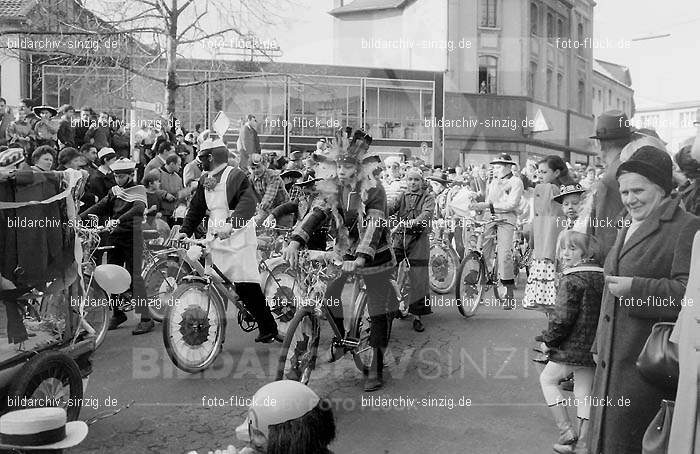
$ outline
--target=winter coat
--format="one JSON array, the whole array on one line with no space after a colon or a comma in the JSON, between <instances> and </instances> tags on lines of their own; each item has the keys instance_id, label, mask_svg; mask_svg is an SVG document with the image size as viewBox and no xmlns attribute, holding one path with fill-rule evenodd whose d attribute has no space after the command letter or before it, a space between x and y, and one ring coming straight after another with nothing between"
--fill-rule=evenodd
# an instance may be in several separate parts
<instances>
[{"instance_id":1,"label":"winter coat","mask_svg":"<svg viewBox=\"0 0 700 454\"><path fill-rule=\"evenodd\" d=\"M604 284L603 269L594 264L584 264L565 270L559 282L554 310L549 320L548 328L537 340L544 342L550 348L549 359L555 362L578 366L594 367L591 349L596 333ZM594 270L598 267L599 271Z\"/></svg>"},{"instance_id":2,"label":"winter coat","mask_svg":"<svg viewBox=\"0 0 700 454\"><path fill-rule=\"evenodd\" d=\"M602 178L595 183L593 187L593 210L591 214L591 222L589 226L589 233L595 236L601 246L603 257L606 257L615 242L617 230L620 226L620 221L624 213L624 209L619 192L619 184L616 177L616 172L621 163L619 159L606 168Z\"/></svg>"},{"instance_id":3,"label":"winter coat","mask_svg":"<svg viewBox=\"0 0 700 454\"><path fill-rule=\"evenodd\" d=\"M700 453L700 302L700 258L700 233L697 233L692 249L691 268L685 300L694 304L688 304L682 309L670 340L678 344L680 372L668 452L675 454L691 454Z\"/></svg>"},{"instance_id":4,"label":"winter coat","mask_svg":"<svg viewBox=\"0 0 700 454\"><path fill-rule=\"evenodd\" d=\"M430 242L429 235L431 231L431 223L435 209L435 194L427 190L419 190L417 194L408 192L401 194L396 205L388 213L395 212L399 221L406 221L413 225L403 228L399 228L392 238L392 245L398 262L405 257L409 259L408 278L409 286L408 303L421 303L429 299L430 294L429 277L429 270ZM415 315L423 315L421 312Z\"/></svg>"},{"instance_id":5,"label":"winter coat","mask_svg":"<svg viewBox=\"0 0 700 454\"><path fill-rule=\"evenodd\" d=\"M700 219L681 209L679 199L668 197L661 203L625 242L627 226L620 230L605 263L605 275L633 277L630 295L618 299L605 287L593 352L598 354L592 396L606 400L607 406L593 406L591 416L591 449L593 453L616 454L640 454L644 431L658 411L662 399L674 400L676 394L656 387L643 379L636 367L636 361L655 323L663 321L676 321L688 281L693 237L700 227ZM646 304L648 298L673 298L672 305Z\"/></svg>"},{"instance_id":6,"label":"winter coat","mask_svg":"<svg viewBox=\"0 0 700 454\"><path fill-rule=\"evenodd\" d=\"M559 189L556 185L548 183L539 184L535 187L532 201L534 218L533 216L532 227L534 242L533 260L547 259L554 261L556 257L557 241L559 235L563 228L565 217L560 204L552 200L553 197L559 194Z\"/></svg>"}]
</instances>

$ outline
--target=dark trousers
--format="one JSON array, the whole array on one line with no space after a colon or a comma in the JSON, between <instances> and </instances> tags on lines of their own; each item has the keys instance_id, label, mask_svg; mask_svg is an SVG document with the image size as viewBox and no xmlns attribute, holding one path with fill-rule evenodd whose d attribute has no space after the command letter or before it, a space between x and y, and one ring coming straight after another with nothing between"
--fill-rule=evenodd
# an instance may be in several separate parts
<instances>
[{"instance_id":1,"label":"dark trousers","mask_svg":"<svg viewBox=\"0 0 700 454\"><path fill-rule=\"evenodd\" d=\"M463 228L460 222L455 227L454 237L455 243L455 248L460 258L464 258L465 246L463 240Z\"/></svg>"},{"instance_id":2,"label":"dark trousers","mask_svg":"<svg viewBox=\"0 0 700 454\"><path fill-rule=\"evenodd\" d=\"M363 275L366 288L368 309L370 317L370 332L369 345L375 348L384 348L388 346L392 321L398 309L398 303L394 288L390 281L394 269L390 269L375 274ZM344 325L344 320L342 304L353 304L354 302L341 301L341 295L348 276L344 274L328 285L325 296L329 302L330 311L336 324L343 335L345 334Z\"/></svg>"},{"instance_id":3,"label":"dark trousers","mask_svg":"<svg viewBox=\"0 0 700 454\"><path fill-rule=\"evenodd\" d=\"M115 247L108 250L107 259L108 263L124 266L131 276L131 289L132 297L137 302L135 312L141 315L142 320L150 319L146 297L146 291L145 284L141 276L142 268L143 246L143 240L140 232L136 232L130 236L109 237L109 244Z\"/></svg>"},{"instance_id":4,"label":"dark trousers","mask_svg":"<svg viewBox=\"0 0 700 454\"><path fill-rule=\"evenodd\" d=\"M260 334L277 333L277 327L276 322L269 308L266 303L265 297L259 283L235 283L235 288L236 292L245 306L254 318L258 324Z\"/></svg>"}]
</instances>

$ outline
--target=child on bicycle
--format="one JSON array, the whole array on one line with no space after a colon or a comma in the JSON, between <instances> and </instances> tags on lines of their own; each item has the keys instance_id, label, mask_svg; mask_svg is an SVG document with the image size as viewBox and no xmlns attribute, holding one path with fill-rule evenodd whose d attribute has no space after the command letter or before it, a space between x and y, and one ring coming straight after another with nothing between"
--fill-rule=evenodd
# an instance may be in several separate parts
<instances>
[{"instance_id":1,"label":"child on bicycle","mask_svg":"<svg viewBox=\"0 0 700 454\"><path fill-rule=\"evenodd\" d=\"M143 245L142 223L147 201L145 188L141 185L134 184L132 176L136 165L132 160L121 158L111 165L117 185L111 188L105 197L80 215L85 221L91 213L100 216L107 216L111 219L109 223L113 229L109 235L109 243L115 248L108 251L108 259L109 263L125 266L132 278L131 293L136 305L136 311L142 318L137 326L131 333L137 335L146 333L154 329L154 323L150 316L149 310L146 303L146 290L144 282L141 276L142 267ZM127 315L116 307L109 325L110 330L116 329L121 324L127 320Z\"/></svg>"},{"instance_id":2,"label":"child on bicycle","mask_svg":"<svg viewBox=\"0 0 700 454\"><path fill-rule=\"evenodd\" d=\"M296 227L292 235L292 240L282 254L294 269L299 248L307 245L312 233L329 218L333 220L337 232L334 249L344 260L342 268L343 274L337 279L329 283L325 297L330 301L341 301L340 296L348 276L354 273L361 274L365 283L370 321L370 334L369 343L373 350L373 357L368 376L364 387L365 391L374 391L383 387L383 354L388 345L391 323L398 308L398 302L391 280L396 261L389 243L389 231L386 218L386 194L382 185L372 174L377 165L365 157L372 138L359 129L348 146L346 137L338 135L331 154L325 160L336 162L337 177L325 180L320 190L324 202L313 208ZM331 307L335 323L344 335L344 324L342 306L334 303ZM340 355L331 346L330 361L336 361Z\"/></svg>"},{"instance_id":3,"label":"child on bicycle","mask_svg":"<svg viewBox=\"0 0 700 454\"><path fill-rule=\"evenodd\" d=\"M413 329L418 332L423 332L425 328L420 317L432 313L430 305L430 293L428 264L430 253L430 244L429 235L431 230L430 226L435 208L435 195L423 187L423 176L421 170L414 168L409 168L405 173L407 190L402 192L393 206L389 208L387 215L396 214L399 222L392 237L392 246L398 263L408 258L408 276L406 280L408 287L408 293L409 313L414 316Z\"/></svg>"},{"instance_id":4,"label":"child on bicycle","mask_svg":"<svg viewBox=\"0 0 700 454\"><path fill-rule=\"evenodd\" d=\"M166 191L161 189L160 172L154 170L145 175L142 180L142 185L146 188L147 206L145 213L146 217L145 222L148 228L154 230L158 230L162 237L167 238L171 229L166 222L162 220L159 215L162 211L162 207L163 201L172 202L176 202L176 197Z\"/></svg>"},{"instance_id":5,"label":"child on bicycle","mask_svg":"<svg viewBox=\"0 0 700 454\"><path fill-rule=\"evenodd\" d=\"M317 198L318 192L315 184L323 179L308 176L305 180L295 183L297 196L289 201L275 207L267 218L262 224L267 227L274 227L279 219L287 215L294 215L294 225L303 219L312 209ZM328 226L325 222L324 225L314 231L311 235L307 244L307 249L324 251L327 249L328 233Z\"/></svg>"},{"instance_id":6,"label":"child on bicycle","mask_svg":"<svg viewBox=\"0 0 700 454\"><path fill-rule=\"evenodd\" d=\"M575 230L566 230L560 235L559 246L560 256L564 269L557 291L555 305L550 317L547 330L534 339L542 343L541 350L549 354L549 361L540 375L540 382L543 394L560 431L560 437L554 447L555 452L574 452L572 448L576 447L575 452L587 453L585 442L589 425L590 405L586 397L590 395L596 365L590 352L596 332L604 284L603 269L600 265L601 257L601 249L595 237ZM574 376L574 393L579 424L577 431L571 423L566 409L567 405L558 384L572 372Z\"/></svg>"}]
</instances>

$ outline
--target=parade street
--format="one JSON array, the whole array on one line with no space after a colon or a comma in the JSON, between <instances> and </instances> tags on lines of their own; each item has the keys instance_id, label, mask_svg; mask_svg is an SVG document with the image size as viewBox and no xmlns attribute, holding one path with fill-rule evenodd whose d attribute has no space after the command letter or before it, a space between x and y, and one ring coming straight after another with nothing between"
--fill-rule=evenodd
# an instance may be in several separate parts
<instances>
[{"instance_id":1,"label":"parade street","mask_svg":"<svg viewBox=\"0 0 700 454\"><path fill-rule=\"evenodd\" d=\"M539 398L539 365L531 361L532 337L546 326L544 316L538 312L484 307L471 319L462 318L454 306L445 307L454 295L444 295L443 306L435 307L434 314L426 318L426 331L418 334L411 330L409 321L396 320L392 333L396 341L391 350L389 387L378 393L362 393L361 376L349 356L331 365L324 360L325 349L321 348L319 362L310 384L330 398L338 420L338 437L333 450L343 454L432 452L441 454L464 453L489 454L516 452L523 454L548 452L557 430L549 423L546 405ZM172 365L163 346L160 331L137 338L131 337L129 327L109 332L104 346L94 357L94 370L85 397L100 403L98 409L84 407L80 418L87 420L133 402L131 407L91 425L88 439L75 451L80 453L185 452L190 449L205 452L231 444L241 447L234 434L235 427L241 423L247 407L246 401L263 384L272 379L277 363L277 347L255 348L252 335L243 334L234 321L230 320L225 344L218 363L202 376L185 374ZM117 407L104 407L106 399L117 402ZM322 325L322 332L327 335L329 328ZM439 303L441 295L433 295Z\"/></svg>"}]
</instances>

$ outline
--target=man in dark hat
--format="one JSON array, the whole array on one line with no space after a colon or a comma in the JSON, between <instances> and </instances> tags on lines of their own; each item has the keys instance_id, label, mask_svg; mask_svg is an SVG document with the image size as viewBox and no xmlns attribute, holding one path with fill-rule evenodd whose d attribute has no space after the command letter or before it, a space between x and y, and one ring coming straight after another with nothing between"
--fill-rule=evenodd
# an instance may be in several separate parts
<instances>
[{"instance_id":1,"label":"man in dark hat","mask_svg":"<svg viewBox=\"0 0 700 454\"><path fill-rule=\"evenodd\" d=\"M298 170L303 171L304 169L303 158L304 160L304 152L299 150L291 152L289 156L289 161L286 166L286 170Z\"/></svg>"},{"instance_id":2,"label":"man in dark hat","mask_svg":"<svg viewBox=\"0 0 700 454\"><path fill-rule=\"evenodd\" d=\"M293 170L289 169L281 172L279 177L282 178L285 188L290 195L290 198L293 198L291 194L295 184L302 176L302 172L298 170Z\"/></svg>"},{"instance_id":3,"label":"man in dark hat","mask_svg":"<svg viewBox=\"0 0 700 454\"><path fill-rule=\"evenodd\" d=\"M316 189L316 183L322 179L309 176L304 180L293 184L296 190L292 190L297 196L273 209L268 217L263 224L267 226L276 226L277 220L281 219L288 215L294 216L293 223L294 224L303 219L309 213L313 206L318 193ZM307 248L311 250L320 250L325 251L327 247L330 219L312 232L307 243Z\"/></svg>"},{"instance_id":4,"label":"man in dark hat","mask_svg":"<svg viewBox=\"0 0 700 454\"><path fill-rule=\"evenodd\" d=\"M622 219L621 215L624 207L619 192L619 185L615 175L620 164L620 156L623 149L633 138L633 129L626 114L618 110L613 110L602 113L598 118L596 124L596 133L589 138L596 139L599 145L600 156L605 165L605 171L602 177L592 187L593 203L589 228L589 233L595 236L601 246L603 256L607 256L616 239L618 222Z\"/></svg>"},{"instance_id":5,"label":"man in dark hat","mask_svg":"<svg viewBox=\"0 0 700 454\"><path fill-rule=\"evenodd\" d=\"M493 256L493 252L497 251L499 281L506 289L503 309L511 309L515 308L514 292L515 280L512 250L513 240L521 199L524 191L524 187L521 179L513 174L513 169L517 163L507 154L503 153L495 160L491 162L494 177L488 187L485 202L476 202L473 207L479 210L488 209L499 221L490 223L486 226L483 247L484 256L490 261ZM496 239L495 245L493 239L494 235Z\"/></svg>"},{"instance_id":6,"label":"man in dark hat","mask_svg":"<svg viewBox=\"0 0 700 454\"><path fill-rule=\"evenodd\" d=\"M223 141L208 139L202 142L199 157L204 170L190 203L178 238L181 239L192 235L209 211L208 236L213 239L215 233L220 236L211 245L216 248L216 255L212 254L212 259L220 270L234 283L236 292L255 319L259 328L259 335L254 341L268 343L279 340L276 323L265 301L265 297L260 286L260 278L257 268L254 248L250 257L247 248L240 248L240 243L232 244L229 237L219 232L227 225L234 229L250 229L250 220L255 213L256 201L254 190L250 181L242 170L228 165L228 151Z\"/></svg>"},{"instance_id":7,"label":"man in dark hat","mask_svg":"<svg viewBox=\"0 0 700 454\"><path fill-rule=\"evenodd\" d=\"M112 229L109 235L109 244L116 247L107 251L108 262L125 267L130 274L132 279L131 287L132 297L136 304L136 313L140 314L141 319L136 328L131 333L135 335L144 334L154 329L154 323L151 319L147 303L145 285L141 276L143 251L143 241L142 224L147 202L147 194L144 186L135 184L132 180L136 163L126 158L121 158L110 166L117 184L109 189L109 193L98 202L81 214L81 218L85 220L92 214L109 217L107 223ZM127 320L127 315L116 307L109 325L110 330L114 329Z\"/></svg>"}]
</instances>

